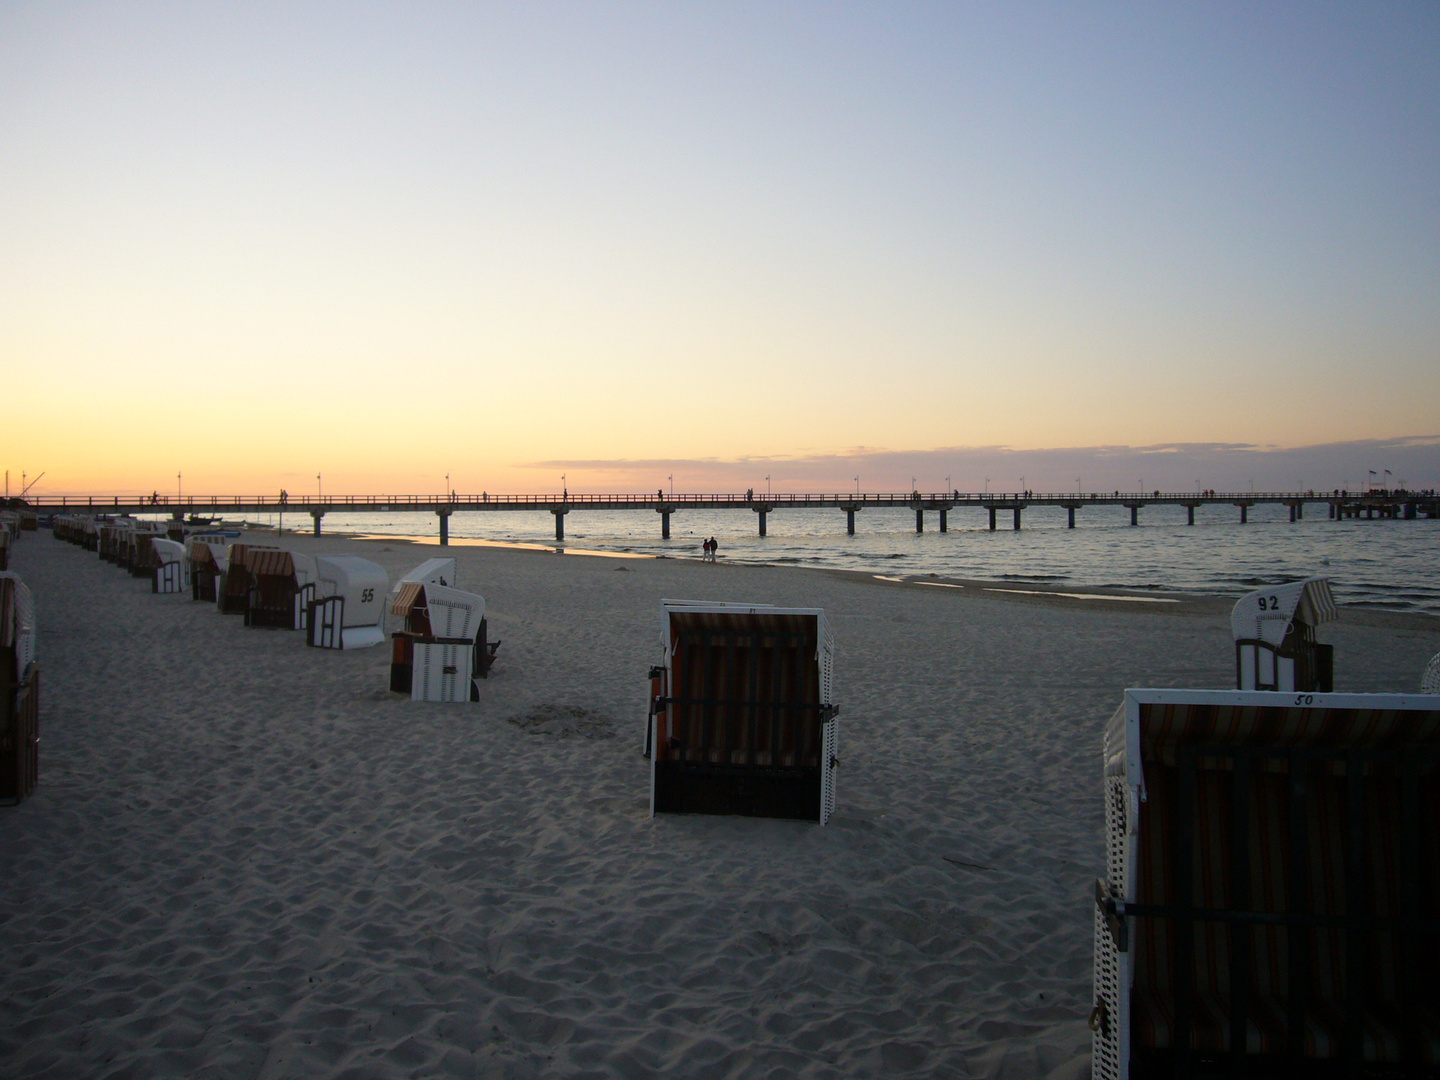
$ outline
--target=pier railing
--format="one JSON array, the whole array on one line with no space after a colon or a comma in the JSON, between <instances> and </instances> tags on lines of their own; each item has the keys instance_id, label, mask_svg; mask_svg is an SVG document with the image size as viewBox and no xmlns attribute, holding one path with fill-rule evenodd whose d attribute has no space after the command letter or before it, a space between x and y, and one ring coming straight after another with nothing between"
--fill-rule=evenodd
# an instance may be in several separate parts
<instances>
[{"instance_id":1,"label":"pier railing","mask_svg":"<svg viewBox=\"0 0 1440 1080\"><path fill-rule=\"evenodd\" d=\"M361 511L459 509L637 508L808 507L937 507L1041 505L1218 504L1368 502L1393 504L1437 499L1435 491L1319 491L1179 492L1118 490L1113 492L839 492L817 493L591 493L501 494L285 495L179 495L131 493L28 495L23 503L35 509L193 511L253 509L270 512L292 510Z\"/></svg>"}]
</instances>

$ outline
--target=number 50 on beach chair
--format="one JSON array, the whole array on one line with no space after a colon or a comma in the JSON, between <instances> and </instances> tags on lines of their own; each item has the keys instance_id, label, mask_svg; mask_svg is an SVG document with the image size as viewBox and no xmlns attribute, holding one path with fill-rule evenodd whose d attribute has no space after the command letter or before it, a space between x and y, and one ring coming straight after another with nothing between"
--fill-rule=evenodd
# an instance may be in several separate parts
<instances>
[{"instance_id":1,"label":"number 50 on beach chair","mask_svg":"<svg viewBox=\"0 0 1440 1080\"><path fill-rule=\"evenodd\" d=\"M1440 740L1440 697L1185 690L1130 690L1106 729L1103 757L1108 871L1095 885L1094 1076L1099 1080L1165 1076L1434 1077L1440 1074Z\"/></svg>"},{"instance_id":2,"label":"number 50 on beach chair","mask_svg":"<svg viewBox=\"0 0 1440 1080\"><path fill-rule=\"evenodd\" d=\"M838 708L830 702L834 647L822 610L663 600L662 605L662 664L651 670L651 702L646 716L647 750L651 757L651 812L726 814L811 820L825 825L834 809L839 730Z\"/></svg>"}]
</instances>

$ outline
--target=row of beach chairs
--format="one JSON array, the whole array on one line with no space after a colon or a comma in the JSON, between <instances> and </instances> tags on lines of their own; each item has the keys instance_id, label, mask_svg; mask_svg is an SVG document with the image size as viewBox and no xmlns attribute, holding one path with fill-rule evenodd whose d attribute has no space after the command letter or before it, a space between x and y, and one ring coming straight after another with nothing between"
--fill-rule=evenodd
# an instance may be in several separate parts
<instances>
[{"instance_id":1,"label":"row of beach chairs","mask_svg":"<svg viewBox=\"0 0 1440 1080\"><path fill-rule=\"evenodd\" d=\"M308 646L333 649L367 648L384 643L387 612L401 621L392 638L391 688L423 701L478 701L477 680L487 678L500 643L489 641L484 598L455 588L457 572L454 558L430 559L403 576L392 589L385 569L366 559L343 555L310 555L274 546L236 542L240 533L202 532L185 537L178 522L163 532L159 525L122 518L103 521L58 515L52 521L54 536L98 553L100 557L151 579L153 593L190 594L192 600L213 603L221 613L243 615L246 626L305 631Z\"/></svg>"}]
</instances>

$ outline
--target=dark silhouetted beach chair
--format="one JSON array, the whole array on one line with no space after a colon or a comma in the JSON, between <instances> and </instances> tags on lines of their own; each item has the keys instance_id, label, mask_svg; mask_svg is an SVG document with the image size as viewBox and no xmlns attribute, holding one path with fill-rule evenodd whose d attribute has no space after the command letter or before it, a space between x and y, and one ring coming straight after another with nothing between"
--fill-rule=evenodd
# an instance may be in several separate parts
<instances>
[{"instance_id":1,"label":"dark silhouetted beach chair","mask_svg":"<svg viewBox=\"0 0 1440 1080\"><path fill-rule=\"evenodd\" d=\"M705 813L800 819L826 823L834 809L839 730L838 709L830 700L834 647L822 610L676 601L662 602L662 664L651 670L651 699L647 715L647 748L651 756L651 812L656 813Z\"/></svg>"},{"instance_id":2,"label":"dark silhouetted beach chair","mask_svg":"<svg viewBox=\"0 0 1440 1080\"><path fill-rule=\"evenodd\" d=\"M16 804L29 795L38 781L39 668L36 656L36 633L33 600L23 581L12 572L0 573L0 800Z\"/></svg>"},{"instance_id":3,"label":"dark silhouetted beach chair","mask_svg":"<svg viewBox=\"0 0 1440 1080\"><path fill-rule=\"evenodd\" d=\"M1098 1080L1162 1076L1435 1077L1440 1067L1440 801L1440 697L1176 690L1129 690L1106 730L1103 758L1108 871L1096 884L1093 1076Z\"/></svg>"},{"instance_id":4,"label":"dark silhouetted beach chair","mask_svg":"<svg viewBox=\"0 0 1440 1080\"><path fill-rule=\"evenodd\" d=\"M272 546L241 544L229 545L227 553L227 563L217 583L216 592L216 601L220 611L225 614L245 614L248 610L254 579L248 565L251 555L280 550Z\"/></svg>"}]
</instances>

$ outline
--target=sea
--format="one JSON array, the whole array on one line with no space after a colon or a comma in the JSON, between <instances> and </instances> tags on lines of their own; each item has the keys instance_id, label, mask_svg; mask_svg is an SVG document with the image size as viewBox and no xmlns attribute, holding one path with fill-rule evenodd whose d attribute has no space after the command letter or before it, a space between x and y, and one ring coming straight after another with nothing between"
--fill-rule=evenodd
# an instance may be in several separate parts
<instances>
[{"instance_id":1,"label":"sea","mask_svg":"<svg viewBox=\"0 0 1440 1080\"><path fill-rule=\"evenodd\" d=\"M983 509L950 511L947 532L939 532L937 513L925 514L925 531L917 534L913 510L867 508L857 513L855 535L846 535L844 513L837 509L782 508L767 515L767 536L760 537L754 512L679 509L671 517L671 539L661 539L661 517L653 510L571 511L566 518L564 544L554 541L554 517L547 511L458 511L449 519L451 544L491 544L620 557L701 558L701 541L715 536L721 561L843 570L904 579L972 579L1046 588L1119 588L1157 593L1237 596L1261 587L1315 575L1328 577L1338 602L1349 605L1440 614L1440 520L1328 520L1322 503L1308 504L1309 516L1293 523L1282 505L1256 504L1243 525L1238 507L1201 505L1191 527L1181 506L1152 505L1142 508L1135 527L1125 507L1098 505L1078 509L1075 529L1067 529L1064 509L1036 506L1024 511L1021 531L1012 530L1009 513L1001 512L994 532ZM356 535L403 538L438 545L438 523L434 513L333 511L323 518L325 530ZM284 526L309 529L308 516L287 514ZM250 516L251 523L275 525L275 514Z\"/></svg>"}]
</instances>

